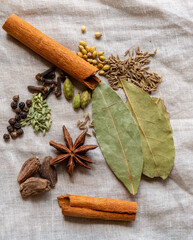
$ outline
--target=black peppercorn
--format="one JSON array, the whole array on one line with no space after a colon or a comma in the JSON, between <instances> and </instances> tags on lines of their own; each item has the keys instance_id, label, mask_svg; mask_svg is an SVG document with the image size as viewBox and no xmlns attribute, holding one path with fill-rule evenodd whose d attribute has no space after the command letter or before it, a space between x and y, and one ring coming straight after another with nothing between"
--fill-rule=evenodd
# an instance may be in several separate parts
<instances>
[{"instance_id":1,"label":"black peppercorn","mask_svg":"<svg viewBox=\"0 0 193 240\"><path fill-rule=\"evenodd\" d=\"M16 115L17 114L21 113L21 109L19 108L18 107L15 111Z\"/></svg>"},{"instance_id":2,"label":"black peppercorn","mask_svg":"<svg viewBox=\"0 0 193 240\"><path fill-rule=\"evenodd\" d=\"M15 130L16 129L20 129L21 127L20 123L18 122L17 121L14 125Z\"/></svg>"},{"instance_id":3,"label":"black peppercorn","mask_svg":"<svg viewBox=\"0 0 193 240\"><path fill-rule=\"evenodd\" d=\"M12 138L12 139L16 139L17 137L17 132L11 132L10 134Z\"/></svg>"},{"instance_id":4,"label":"black peppercorn","mask_svg":"<svg viewBox=\"0 0 193 240\"><path fill-rule=\"evenodd\" d=\"M3 137L5 141L8 141L10 138L9 134L4 134Z\"/></svg>"},{"instance_id":5,"label":"black peppercorn","mask_svg":"<svg viewBox=\"0 0 193 240\"><path fill-rule=\"evenodd\" d=\"M21 119L20 113L19 115L16 115L15 118L18 123Z\"/></svg>"},{"instance_id":6,"label":"black peppercorn","mask_svg":"<svg viewBox=\"0 0 193 240\"><path fill-rule=\"evenodd\" d=\"M30 111L29 110L29 108L28 107L24 107L23 111L26 112Z\"/></svg>"},{"instance_id":7,"label":"black peppercorn","mask_svg":"<svg viewBox=\"0 0 193 240\"><path fill-rule=\"evenodd\" d=\"M19 129L16 131L17 135L18 136L24 135L22 134L24 133L23 129Z\"/></svg>"},{"instance_id":8,"label":"black peppercorn","mask_svg":"<svg viewBox=\"0 0 193 240\"><path fill-rule=\"evenodd\" d=\"M16 109L17 107L17 102L13 101L11 103L11 107L12 109Z\"/></svg>"},{"instance_id":9,"label":"black peppercorn","mask_svg":"<svg viewBox=\"0 0 193 240\"><path fill-rule=\"evenodd\" d=\"M11 126L8 126L7 129L9 133L13 132L14 130L15 129Z\"/></svg>"},{"instance_id":10,"label":"black peppercorn","mask_svg":"<svg viewBox=\"0 0 193 240\"><path fill-rule=\"evenodd\" d=\"M10 118L12 119L8 119L10 120L8 121L10 125L14 125L16 123L16 119L14 118Z\"/></svg>"},{"instance_id":11,"label":"black peppercorn","mask_svg":"<svg viewBox=\"0 0 193 240\"><path fill-rule=\"evenodd\" d=\"M21 102L19 103L19 107L22 111L24 109L25 105L25 103L23 102Z\"/></svg>"},{"instance_id":12,"label":"black peppercorn","mask_svg":"<svg viewBox=\"0 0 193 240\"><path fill-rule=\"evenodd\" d=\"M32 105L32 99L31 101L30 99L26 101L26 103L27 107L31 107Z\"/></svg>"},{"instance_id":13,"label":"black peppercorn","mask_svg":"<svg viewBox=\"0 0 193 240\"><path fill-rule=\"evenodd\" d=\"M12 100L13 98L13 101L18 102L19 100L19 95L14 95L16 96L13 96Z\"/></svg>"},{"instance_id":14,"label":"black peppercorn","mask_svg":"<svg viewBox=\"0 0 193 240\"><path fill-rule=\"evenodd\" d=\"M25 112L21 112L20 115L22 119L25 119L27 117L27 113Z\"/></svg>"}]
</instances>

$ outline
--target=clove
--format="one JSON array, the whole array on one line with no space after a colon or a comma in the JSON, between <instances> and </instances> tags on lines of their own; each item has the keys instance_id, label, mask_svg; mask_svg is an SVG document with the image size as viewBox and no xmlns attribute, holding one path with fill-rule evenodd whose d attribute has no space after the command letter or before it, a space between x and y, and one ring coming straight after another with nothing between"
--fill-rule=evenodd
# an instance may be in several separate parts
<instances>
[{"instance_id":1,"label":"clove","mask_svg":"<svg viewBox=\"0 0 193 240\"><path fill-rule=\"evenodd\" d=\"M44 90L45 87L44 86L40 87L34 86L28 86L28 90L32 93L42 92L40 93L44 94L45 93Z\"/></svg>"},{"instance_id":2,"label":"clove","mask_svg":"<svg viewBox=\"0 0 193 240\"><path fill-rule=\"evenodd\" d=\"M57 88L55 92L55 96L57 97L61 96L62 93L61 88L61 77L57 77Z\"/></svg>"},{"instance_id":3,"label":"clove","mask_svg":"<svg viewBox=\"0 0 193 240\"><path fill-rule=\"evenodd\" d=\"M54 79L56 75L55 74L56 67L54 66L45 71L41 73L39 73L34 77L39 81L43 81L43 79Z\"/></svg>"},{"instance_id":4,"label":"clove","mask_svg":"<svg viewBox=\"0 0 193 240\"><path fill-rule=\"evenodd\" d=\"M55 80L45 79L43 78L41 82L43 83L43 86L48 85L54 84L57 85L57 82Z\"/></svg>"},{"instance_id":5,"label":"clove","mask_svg":"<svg viewBox=\"0 0 193 240\"><path fill-rule=\"evenodd\" d=\"M47 98L50 94L55 88L55 84L51 84L53 85L50 85L50 87L47 92L43 94L43 100L47 99Z\"/></svg>"}]
</instances>

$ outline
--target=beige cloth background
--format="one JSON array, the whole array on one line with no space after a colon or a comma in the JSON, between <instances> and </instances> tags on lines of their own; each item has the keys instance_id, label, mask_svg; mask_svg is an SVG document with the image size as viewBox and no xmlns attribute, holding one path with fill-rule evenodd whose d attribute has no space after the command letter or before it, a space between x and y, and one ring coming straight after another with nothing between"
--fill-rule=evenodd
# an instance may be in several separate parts
<instances>
[{"instance_id":1,"label":"beige cloth background","mask_svg":"<svg viewBox=\"0 0 193 240\"><path fill-rule=\"evenodd\" d=\"M173 128L176 151L175 165L171 174L167 180L163 181L159 179L151 180L143 176L137 195L133 197L115 177L107 165L99 149L89 154L96 163L92 165L91 171L80 168L76 169L73 179L69 179L66 169L62 166L58 167L58 182L55 188L46 194L32 199L22 200L16 179L22 163L31 156L38 155L41 159L46 155L55 156L55 151L47 144L51 139L63 143L62 130L62 124L66 125L74 140L80 132L76 127L77 120L83 117L83 111L74 112L71 104L62 97L57 102L54 95L47 100L52 110L53 123L49 133L44 137L35 135L31 127L26 127L24 137L6 144L1 138L0 145L1 152L0 183L0 239L7 240L50 240L75 239L79 240L130 239L136 240L141 239L158 239L162 240L169 239L176 240L184 239L188 240L193 239L193 166L192 158L193 152L193 64L192 50L193 38L193 2L177 0L173 1L163 0L112 1L102 0L88 1L78 0L4 1L0 0L0 26L10 14L15 13L57 41L73 51L77 51L78 41L82 39L87 41L88 45L94 45L99 50L104 50L106 56L119 53L122 58L126 49L139 45L144 50L152 51L157 47L157 56L152 60L151 69L164 77L155 95L164 99L168 110L171 115L171 123ZM23 101L31 96L26 89L27 85L36 84L35 74L48 68L50 64L9 36L1 28L0 33L0 64L1 68L0 81L0 126L1 136L6 131L7 120L14 115L9 105L13 95L19 94ZM139 206L136 222L132 223L126 223L63 217L59 208L56 196L67 193L137 201ZM104 34L101 40L95 40L93 35L95 31L100 31ZM87 31L83 36L79 28L86 24ZM96 144L94 137L86 139L87 143ZM91 114L91 104L86 111Z\"/></svg>"}]
</instances>

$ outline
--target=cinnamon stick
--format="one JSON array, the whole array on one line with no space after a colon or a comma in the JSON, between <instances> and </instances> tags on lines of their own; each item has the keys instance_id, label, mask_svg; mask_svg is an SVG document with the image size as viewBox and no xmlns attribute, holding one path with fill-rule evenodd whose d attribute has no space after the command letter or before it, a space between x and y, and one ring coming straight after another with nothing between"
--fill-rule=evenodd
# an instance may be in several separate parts
<instances>
[{"instance_id":1,"label":"cinnamon stick","mask_svg":"<svg viewBox=\"0 0 193 240\"><path fill-rule=\"evenodd\" d=\"M100 81L95 75L98 69L81 58L62 45L50 38L46 35L25 21L14 14L12 14L5 22L2 28L9 34L28 47L47 60L56 66L64 71L78 81L85 85L92 90L97 86Z\"/></svg>"},{"instance_id":2,"label":"cinnamon stick","mask_svg":"<svg viewBox=\"0 0 193 240\"><path fill-rule=\"evenodd\" d=\"M105 198L98 198L85 196L71 195L63 195L58 197L57 196L59 205L61 207L63 215L70 216L88 218L101 219L106 220L129 221L135 221L137 210L137 203L135 202L124 201Z\"/></svg>"}]
</instances>

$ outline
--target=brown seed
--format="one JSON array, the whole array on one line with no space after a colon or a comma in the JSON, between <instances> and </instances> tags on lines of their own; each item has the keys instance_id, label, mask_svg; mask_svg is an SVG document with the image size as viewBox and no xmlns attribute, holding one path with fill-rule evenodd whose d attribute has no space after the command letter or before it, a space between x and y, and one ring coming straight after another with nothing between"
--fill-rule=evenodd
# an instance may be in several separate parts
<instances>
[{"instance_id":1,"label":"brown seed","mask_svg":"<svg viewBox=\"0 0 193 240\"><path fill-rule=\"evenodd\" d=\"M27 198L28 197L37 195L42 193L45 192L49 191L51 189L50 184L50 182L46 179L39 178L35 177L32 177L28 179L20 185L20 193L23 198Z\"/></svg>"},{"instance_id":2,"label":"brown seed","mask_svg":"<svg viewBox=\"0 0 193 240\"><path fill-rule=\"evenodd\" d=\"M12 139L16 139L17 137L17 132L13 131L15 132L11 132L10 134L12 138Z\"/></svg>"},{"instance_id":3,"label":"brown seed","mask_svg":"<svg viewBox=\"0 0 193 240\"><path fill-rule=\"evenodd\" d=\"M50 162L52 159L52 157L48 156L46 156L43 161L40 168L40 175L41 177L46 179L50 181L51 185L51 187L54 187L57 181L57 175L56 168L54 166L50 166Z\"/></svg>"},{"instance_id":4,"label":"brown seed","mask_svg":"<svg viewBox=\"0 0 193 240\"><path fill-rule=\"evenodd\" d=\"M31 177L38 171L40 166L40 162L38 157L33 157L24 162L24 164L23 164L21 169L18 175L17 181L20 183L24 182L27 179Z\"/></svg>"}]
</instances>

